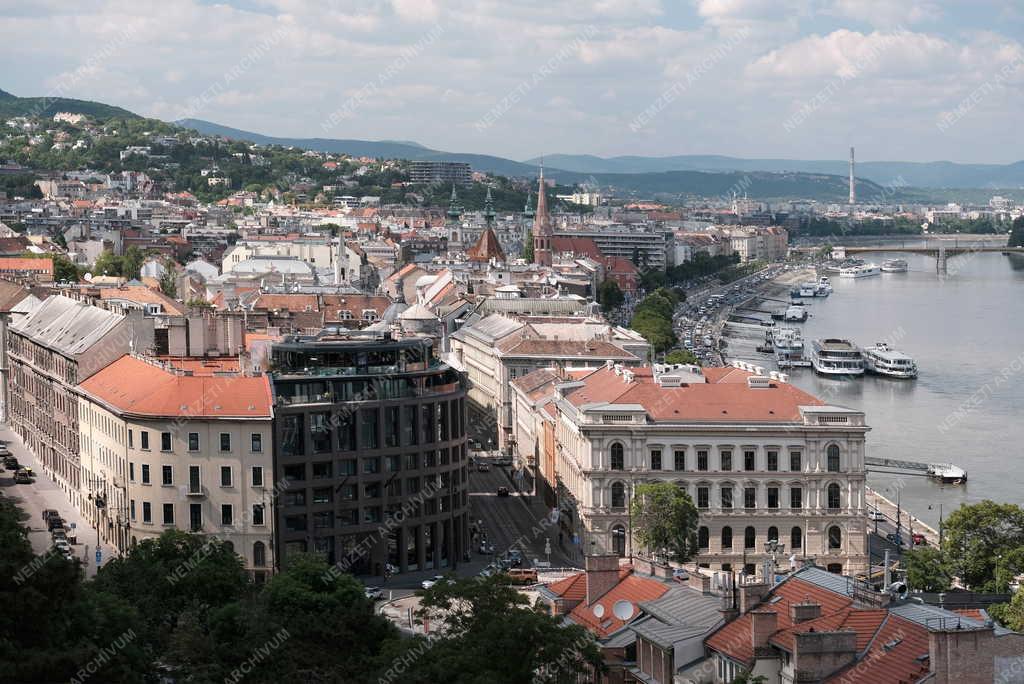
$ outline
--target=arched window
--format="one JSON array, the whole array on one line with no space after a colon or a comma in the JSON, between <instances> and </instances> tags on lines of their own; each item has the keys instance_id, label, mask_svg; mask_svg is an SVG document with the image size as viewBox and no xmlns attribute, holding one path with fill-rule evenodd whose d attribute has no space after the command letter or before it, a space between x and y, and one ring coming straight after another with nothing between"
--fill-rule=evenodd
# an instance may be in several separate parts
<instances>
[{"instance_id":1,"label":"arched window","mask_svg":"<svg viewBox=\"0 0 1024 684\"><path fill-rule=\"evenodd\" d=\"M841 507L840 486L836 483L830 483L827 488L827 504L829 509L838 509Z\"/></svg>"},{"instance_id":2,"label":"arched window","mask_svg":"<svg viewBox=\"0 0 1024 684\"><path fill-rule=\"evenodd\" d=\"M755 548L756 542L756 532L754 526L749 526L745 528L744 535L744 548L749 549Z\"/></svg>"},{"instance_id":3,"label":"arched window","mask_svg":"<svg viewBox=\"0 0 1024 684\"><path fill-rule=\"evenodd\" d=\"M721 535L721 547L724 551L724 549L732 549L732 539L733 535L731 527L726 526L722 528Z\"/></svg>"},{"instance_id":4,"label":"arched window","mask_svg":"<svg viewBox=\"0 0 1024 684\"><path fill-rule=\"evenodd\" d=\"M611 491L611 506L614 508L625 508L625 488L623 482L616 482L612 484Z\"/></svg>"},{"instance_id":5,"label":"arched window","mask_svg":"<svg viewBox=\"0 0 1024 684\"><path fill-rule=\"evenodd\" d=\"M802 548L802 528L798 526L794 526L791 531L791 540L790 545L793 550Z\"/></svg>"},{"instance_id":6,"label":"arched window","mask_svg":"<svg viewBox=\"0 0 1024 684\"><path fill-rule=\"evenodd\" d=\"M614 443L611 447L611 459L610 466L612 470L624 470L624 449L622 443Z\"/></svg>"},{"instance_id":7,"label":"arched window","mask_svg":"<svg viewBox=\"0 0 1024 684\"><path fill-rule=\"evenodd\" d=\"M701 526L698 530L698 547L701 549L707 549L709 546L709 529L705 526Z\"/></svg>"},{"instance_id":8,"label":"arched window","mask_svg":"<svg viewBox=\"0 0 1024 684\"><path fill-rule=\"evenodd\" d=\"M837 526L831 526L828 531L828 548L831 550L837 550L842 548L842 530Z\"/></svg>"},{"instance_id":9,"label":"arched window","mask_svg":"<svg viewBox=\"0 0 1024 684\"><path fill-rule=\"evenodd\" d=\"M254 542L253 549L253 565L256 567L265 567L266 563L266 548L263 542Z\"/></svg>"},{"instance_id":10,"label":"arched window","mask_svg":"<svg viewBox=\"0 0 1024 684\"><path fill-rule=\"evenodd\" d=\"M230 541L224 541L223 544L225 548L229 551L234 552L234 546L232 542Z\"/></svg>"},{"instance_id":11,"label":"arched window","mask_svg":"<svg viewBox=\"0 0 1024 684\"><path fill-rule=\"evenodd\" d=\"M773 540L777 541L779 540L778 531L778 527L773 526L768 529L768 536L767 538L769 542Z\"/></svg>"},{"instance_id":12,"label":"arched window","mask_svg":"<svg viewBox=\"0 0 1024 684\"><path fill-rule=\"evenodd\" d=\"M830 444L827 448L827 472L840 472L840 450L838 445Z\"/></svg>"},{"instance_id":13,"label":"arched window","mask_svg":"<svg viewBox=\"0 0 1024 684\"><path fill-rule=\"evenodd\" d=\"M625 557L626 553L626 530L620 523L611 528L613 552L619 557Z\"/></svg>"}]
</instances>

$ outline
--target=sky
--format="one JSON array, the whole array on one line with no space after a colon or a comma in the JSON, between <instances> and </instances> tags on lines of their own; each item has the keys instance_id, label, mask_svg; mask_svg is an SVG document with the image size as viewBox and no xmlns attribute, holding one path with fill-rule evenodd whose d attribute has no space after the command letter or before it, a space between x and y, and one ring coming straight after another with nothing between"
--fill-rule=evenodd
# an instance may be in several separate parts
<instances>
[{"instance_id":1,"label":"sky","mask_svg":"<svg viewBox=\"0 0 1024 684\"><path fill-rule=\"evenodd\" d=\"M21 96L56 95L101 101L160 119L198 118L267 135L413 141L440 150L492 154L523 160L546 154L642 155L713 154L760 158L843 159L854 144L859 160L950 161L1006 163L1024 159L1024 135L1020 135L1024 97L1024 4L1018 0L585 0L234 0L226 3L191 0L0 0L0 88Z\"/></svg>"}]
</instances>

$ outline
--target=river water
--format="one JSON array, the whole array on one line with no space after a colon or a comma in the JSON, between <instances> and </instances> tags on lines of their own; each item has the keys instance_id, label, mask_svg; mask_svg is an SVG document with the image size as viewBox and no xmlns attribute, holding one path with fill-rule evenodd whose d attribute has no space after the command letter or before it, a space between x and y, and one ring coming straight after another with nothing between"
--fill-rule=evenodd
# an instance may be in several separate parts
<instances>
[{"instance_id":1,"label":"river water","mask_svg":"<svg viewBox=\"0 0 1024 684\"><path fill-rule=\"evenodd\" d=\"M819 376L810 369L793 370L789 381L828 402L864 411L871 429L867 438L867 455L911 461L953 463L968 470L966 485L941 485L921 476L869 472L868 485L895 503L898 491L903 507L935 527L941 502L945 516L962 503L987 499L1024 505L1024 329L1024 264L997 253L972 253L949 258L947 274L937 275L934 256L882 253L865 256L878 264L885 258L905 258L911 271L851 280L831 275L834 292L829 298L806 299L812 316L802 326L805 343L820 337L844 337L863 347L882 340L915 358L920 371L917 380L901 380L869 375L845 381Z\"/></svg>"}]
</instances>

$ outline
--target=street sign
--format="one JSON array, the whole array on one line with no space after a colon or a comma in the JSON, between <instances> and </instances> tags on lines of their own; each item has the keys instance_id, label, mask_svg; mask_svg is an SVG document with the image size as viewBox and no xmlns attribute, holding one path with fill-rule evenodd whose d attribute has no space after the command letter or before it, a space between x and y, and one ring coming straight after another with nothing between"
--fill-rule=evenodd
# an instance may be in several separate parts
<instances>
[{"instance_id":1,"label":"street sign","mask_svg":"<svg viewBox=\"0 0 1024 684\"><path fill-rule=\"evenodd\" d=\"M101 565L102 556L102 552L100 548L97 548L96 552L95 553L95 558L97 566Z\"/></svg>"}]
</instances>

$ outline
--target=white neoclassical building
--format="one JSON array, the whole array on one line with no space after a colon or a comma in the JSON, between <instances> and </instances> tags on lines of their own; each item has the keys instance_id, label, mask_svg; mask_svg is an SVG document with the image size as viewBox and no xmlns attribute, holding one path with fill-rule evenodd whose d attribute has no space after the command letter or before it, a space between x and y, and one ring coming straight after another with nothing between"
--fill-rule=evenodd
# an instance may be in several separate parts
<instances>
[{"instance_id":1,"label":"white neoclassical building","mask_svg":"<svg viewBox=\"0 0 1024 684\"><path fill-rule=\"evenodd\" d=\"M855 574L868 569L865 494L865 435L868 430L862 412L829 405L789 384L783 374L759 375L757 370L731 367L701 369L690 366L627 368L610 364L584 377L574 376L554 385L556 465L563 522L587 553L634 553L628 509L632 492L639 483L661 481L675 483L689 494L701 513L698 564L716 570L758 572L767 558L766 542L774 539L785 546L776 557L781 568L789 565L791 555L798 560L813 558L818 565L843 574Z\"/></svg>"}]
</instances>

